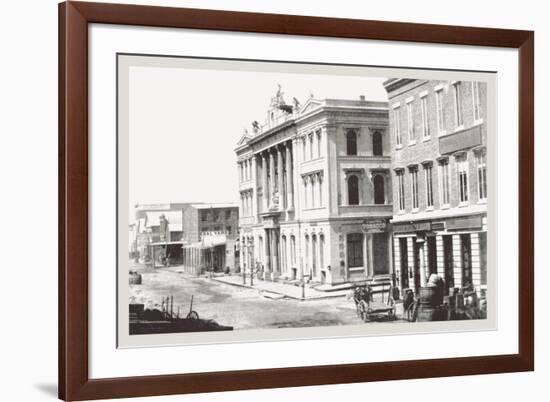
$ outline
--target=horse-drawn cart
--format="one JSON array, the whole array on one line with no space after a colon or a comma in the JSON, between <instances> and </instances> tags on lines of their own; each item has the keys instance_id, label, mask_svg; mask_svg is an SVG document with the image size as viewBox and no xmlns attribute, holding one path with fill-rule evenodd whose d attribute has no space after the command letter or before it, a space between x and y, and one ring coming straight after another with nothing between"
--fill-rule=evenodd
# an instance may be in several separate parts
<instances>
[{"instance_id":1,"label":"horse-drawn cart","mask_svg":"<svg viewBox=\"0 0 550 402\"><path fill-rule=\"evenodd\" d=\"M381 301L377 301L373 300L373 293L371 288L368 284L363 286L357 286L354 290L353 297L356 307L357 315L365 322L380 320L382 319L391 320L395 318L395 302L391 294L391 285L388 291L388 297L386 301L384 301L384 290L382 293L382 297Z\"/></svg>"}]
</instances>

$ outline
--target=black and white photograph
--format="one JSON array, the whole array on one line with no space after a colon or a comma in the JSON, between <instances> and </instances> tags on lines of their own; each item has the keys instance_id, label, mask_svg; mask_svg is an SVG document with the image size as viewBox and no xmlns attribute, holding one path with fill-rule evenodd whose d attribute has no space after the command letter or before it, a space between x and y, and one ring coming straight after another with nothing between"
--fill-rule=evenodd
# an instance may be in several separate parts
<instances>
[{"instance_id":1,"label":"black and white photograph","mask_svg":"<svg viewBox=\"0 0 550 402\"><path fill-rule=\"evenodd\" d=\"M207 341L318 337L360 334L477 329L490 318L494 265L490 264L488 214L492 202L488 172L489 132L496 134L489 108L491 74L462 71L417 71L375 67L123 54L118 54L118 201L119 339L138 339L142 335L182 334L182 340Z\"/></svg>"}]
</instances>

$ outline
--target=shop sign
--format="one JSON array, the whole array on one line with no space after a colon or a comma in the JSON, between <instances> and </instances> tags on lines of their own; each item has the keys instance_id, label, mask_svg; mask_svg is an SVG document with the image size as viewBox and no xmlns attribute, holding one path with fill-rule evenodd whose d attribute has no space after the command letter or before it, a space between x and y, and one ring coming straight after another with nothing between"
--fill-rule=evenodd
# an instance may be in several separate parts
<instances>
[{"instance_id":1,"label":"shop sign","mask_svg":"<svg viewBox=\"0 0 550 402\"><path fill-rule=\"evenodd\" d=\"M378 233L385 232L387 226L386 221L382 220L367 220L362 222L362 229L364 233Z\"/></svg>"}]
</instances>

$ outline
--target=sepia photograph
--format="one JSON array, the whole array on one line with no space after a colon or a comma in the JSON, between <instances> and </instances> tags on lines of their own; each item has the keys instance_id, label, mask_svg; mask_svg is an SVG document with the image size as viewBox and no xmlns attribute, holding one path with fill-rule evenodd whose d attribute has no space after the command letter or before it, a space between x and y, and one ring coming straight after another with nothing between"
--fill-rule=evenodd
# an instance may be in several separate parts
<instances>
[{"instance_id":1,"label":"sepia photograph","mask_svg":"<svg viewBox=\"0 0 550 402\"><path fill-rule=\"evenodd\" d=\"M491 73L395 69L378 67L124 54L117 54L117 119L118 169L117 192L119 346L163 344L161 336L179 334L180 338L168 338L170 343L306 338L394 333L490 329L495 274L488 247L489 188L488 175L489 133L496 134L489 110Z\"/></svg>"}]
</instances>

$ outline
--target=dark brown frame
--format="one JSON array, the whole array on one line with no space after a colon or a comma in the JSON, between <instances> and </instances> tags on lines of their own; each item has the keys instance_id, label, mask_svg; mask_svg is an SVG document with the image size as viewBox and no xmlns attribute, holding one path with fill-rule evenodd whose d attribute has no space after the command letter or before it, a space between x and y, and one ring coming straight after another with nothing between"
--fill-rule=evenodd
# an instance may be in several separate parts
<instances>
[{"instance_id":1,"label":"dark brown frame","mask_svg":"<svg viewBox=\"0 0 550 402\"><path fill-rule=\"evenodd\" d=\"M510 372L534 371L534 32L528 31L358 20L145 6L76 2L67 2L59 5L59 398L66 400L80 400L283 387ZM101 379L89 379L88 374L88 23L96 23L251 32L349 38L470 45L514 48L519 50L519 226L521 233L519 237L519 354L510 355L302 367Z\"/></svg>"}]
</instances>

